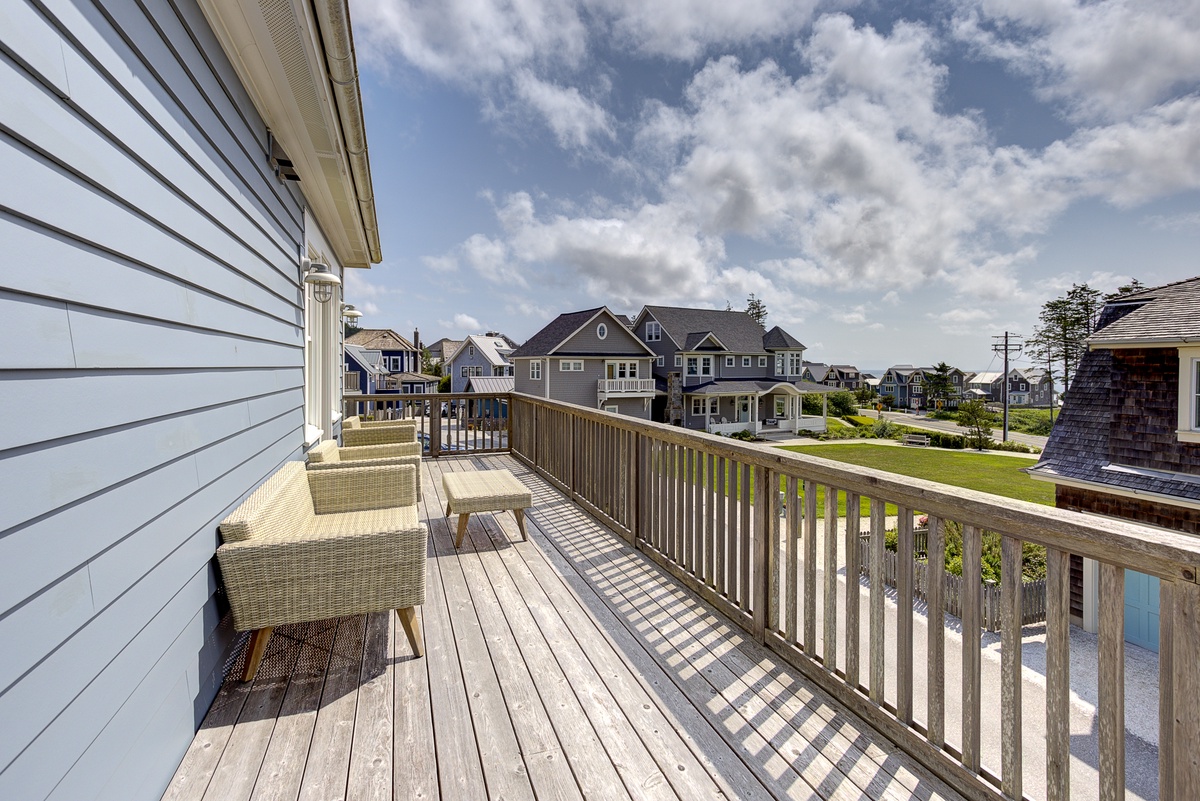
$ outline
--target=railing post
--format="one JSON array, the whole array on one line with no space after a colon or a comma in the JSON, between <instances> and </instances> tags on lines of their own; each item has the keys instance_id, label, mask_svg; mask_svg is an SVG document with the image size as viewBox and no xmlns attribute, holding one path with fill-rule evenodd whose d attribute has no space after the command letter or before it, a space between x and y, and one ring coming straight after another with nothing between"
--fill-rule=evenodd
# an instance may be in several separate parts
<instances>
[{"instance_id":1,"label":"railing post","mask_svg":"<svg viewBox=\"0 0 1200 801\"><path fill-rule=\"evenodd\" d=\"M773 614L777 606L778 589L775 563L774 530L778 520L778 493L774 488L778 482L775 472L761 466L756 469L754 508L755 516L753 551L753 585L755 591L753 605L753 633L758 640L765 643L769 620L778 617Z\"/></svg>"},{"instance_id":2,"label":"railing post","mask_svg":"<svg viewBox=\"0 0 1200 801\"><path fill-rule=\"evenodd\" d=\"M629 439L630 444L629 463L626 473L627 483L624 489L628 511L629 544L636 546L641 523L641 515L640 504L642 495L641 488L642 448L642 435L630 432Z\"/></svg>"},{"instance_id":3,"label":"railing post","mask_svg":"<svg viewBox=\"0 0 1200 801\"><path fill-rule=\"evenodd\" d=\"M441 411L441 402L439 401L431 404L430 424L428 433L430 446L430 456L434 458L440 456L441 444L442 416Z\"/></svg>"},{"instance_id":4,"label":"railing post","mask_svg":"<svg viewBox=\"0 0 1200 801\"><path fill-rule=\"evenodd\" d=\"M1200 797L1200 668L1195 655L1200 652L1200 586L1194 583L1180 581L1175 583L1173 590L1172 621L1173 690L1174 694L1171 710L1173 714L1173 769L1172 794L1160 793L1164 798L1187 799Z\"/></svg>"}]
</instances>

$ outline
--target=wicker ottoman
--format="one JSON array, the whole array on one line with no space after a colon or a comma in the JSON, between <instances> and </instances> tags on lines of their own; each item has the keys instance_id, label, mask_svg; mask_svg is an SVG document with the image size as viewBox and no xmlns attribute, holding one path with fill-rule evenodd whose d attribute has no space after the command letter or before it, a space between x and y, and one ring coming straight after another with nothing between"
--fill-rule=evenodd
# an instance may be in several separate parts
<instances>
[{"instance_id":1,"label":"wicker ottoman","mask_svg":"<svg viewBox=\"0 0 1200 801\"><path fill-rule=\"evenodd\" d=\"M512 510L524 540L528 540L524 519L524 510L532 505L532 494L507 470L443 473L443 485L447 500L447 517L455 513L459 514L456 548L460 547L466 531L470 513Z\"/></svg>"}]
</instances>

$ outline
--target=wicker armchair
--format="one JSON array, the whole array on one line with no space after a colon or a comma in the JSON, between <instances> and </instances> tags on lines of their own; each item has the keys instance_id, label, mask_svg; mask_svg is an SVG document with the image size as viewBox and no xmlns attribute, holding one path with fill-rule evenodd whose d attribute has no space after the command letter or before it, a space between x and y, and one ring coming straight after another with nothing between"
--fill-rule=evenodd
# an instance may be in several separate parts
<instances>
[{"instance_id":1,"label":"wicker armchair","mask_svg":"<svg viewBox=\"0 0 1200 801\"><path fill-rule=\"evenodd\" d=\"M418 468L418 479L416 483L416 500L421 501L420 463L421 459L421 444L417 442L397 444L339 448L335 442L327 440L310 450L307 455L307 469L312 470L340 469L405 464Z\"/></svg>"},{"instance_id":2,"label":"wicker armchair","mask_svg":"<svg viewBox=\"0 0 1200 801\"><path fill-rule=\"evenodd\" d=\"M335 470L307 470L301 462L289 462L246 499L219 527L224 544L216 551L237 631L253 631L243 681L254 678L274 626L396 609L415 655L424 654L415 608L424 603L427 527L417 519L417 468L411 465L391 465Z\"/></svg>"},{"instance_id":3,"label":"wicker armchair","mask_svg":"<svg viewBox=\"0 0 1200 801\"><path fill-rule=\"evenodd\" d=\"M416 442L416 420L376 421L363 421L356 417L346 418L343 422L342 433L343 445L347 447L357 447L377 445L411 443Z\"/></svg>"}]
</instances>

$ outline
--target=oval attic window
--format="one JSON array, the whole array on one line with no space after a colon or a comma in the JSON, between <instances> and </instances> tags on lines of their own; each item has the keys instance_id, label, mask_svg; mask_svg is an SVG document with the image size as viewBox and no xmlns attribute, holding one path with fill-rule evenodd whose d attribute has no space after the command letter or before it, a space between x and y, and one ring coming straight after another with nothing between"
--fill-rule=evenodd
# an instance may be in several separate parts
<instances>
[{"instance_id":1,"label":"oval attic window","mask_svg":"<svg viewBox=\"0 0 1200 801\"><path fill-rule=\"evenodd\" d=\"M607 327L604 323L600 323L596 329L597 337L602 340L606 338L608 332Z\"/></svg>"}]
</instances>

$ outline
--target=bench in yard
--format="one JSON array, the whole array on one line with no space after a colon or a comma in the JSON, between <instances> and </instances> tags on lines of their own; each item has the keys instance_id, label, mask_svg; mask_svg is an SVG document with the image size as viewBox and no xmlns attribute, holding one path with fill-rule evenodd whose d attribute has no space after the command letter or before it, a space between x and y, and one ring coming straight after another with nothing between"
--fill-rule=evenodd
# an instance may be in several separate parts
<instances>
[{"instance_id":1,"label":"bench in yard","mask_svg":"<svg viewBox=\"0 0 1200 801\"><path fill-rule=\"evenodd\" d=\"M911 446L928 447L930 443L930 439L927 435L921 434L905 434L903 438L902 445Z\"/></svg>"}]
</instances>

